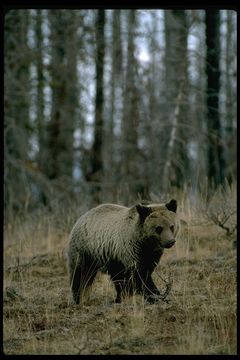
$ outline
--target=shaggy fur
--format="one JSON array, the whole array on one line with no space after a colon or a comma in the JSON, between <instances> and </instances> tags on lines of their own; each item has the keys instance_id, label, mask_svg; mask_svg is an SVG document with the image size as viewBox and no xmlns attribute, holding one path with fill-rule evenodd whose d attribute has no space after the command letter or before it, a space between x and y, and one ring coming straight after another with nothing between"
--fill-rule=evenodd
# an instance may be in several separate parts
<instances>
[{"instance_id":1,"label":"shaggy fur","mask_svg":"<svg viewBox=\"0 0 240 360\"><path fill-rule=\"evenodd\" d=\"M139 204L129 208L122 206L111 204L104 204L91 209L79 218L72 230L68 247L68 267L70 276L70 280L74 301L78 304L84 291L84 290L90 286L99 270L109 274L115 286L117 293L116 302L121 302L122 297L127 294L130 295L135 291L143 295L149 302L153 302L160 293L153 281L151 275L158 262L163 253L164 248L169 248L174 244L176 235L178 231L178 222L176 214L177 204L175 200L172 200L165 205L157 204L152 204L145 206Z\"/></svg>"}]
</instances>

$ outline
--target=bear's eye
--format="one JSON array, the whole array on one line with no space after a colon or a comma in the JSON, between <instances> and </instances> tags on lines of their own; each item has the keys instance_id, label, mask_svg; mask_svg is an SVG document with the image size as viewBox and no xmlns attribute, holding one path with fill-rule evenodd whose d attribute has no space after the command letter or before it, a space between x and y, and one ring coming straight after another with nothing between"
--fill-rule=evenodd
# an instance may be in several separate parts
<instances>
[{"instance_id":1,"label":"bear's eye","mask_svg":"<svg viewBox=\"0 0 240 360\"><path fill-rule=\"evenodd\" d=\"M163 229L161 226L157 226L156 228L156 232L159 234L161 234L161 233Z\"/></svg>"},{"instance_id":2,"label":"bear's eye","mask_svg":"<svg viewBox=\"0 0 240 360\"><path fill-rule=\"evenodd\" d=\"M174 232L174 226L172 226L174 225L170 226L170 230L173 232Z\"/></svg>"}]
</instances>

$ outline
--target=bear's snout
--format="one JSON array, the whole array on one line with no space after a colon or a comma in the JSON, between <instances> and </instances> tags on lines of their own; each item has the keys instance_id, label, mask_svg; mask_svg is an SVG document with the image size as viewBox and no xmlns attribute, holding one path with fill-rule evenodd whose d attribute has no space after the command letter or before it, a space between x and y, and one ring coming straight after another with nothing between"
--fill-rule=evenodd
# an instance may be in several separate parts
<instances>
[{"instance_id":1,"label":"bear's snout","mask_svg":"<svg viewBox=\"0 0 240 360\"><path fill-rule=\"evenodd\" d=\"M166 244L165 245L166 248L170 248L174 245L176 241L174 239L170 241Z\"/></svg>"}]
</instances>

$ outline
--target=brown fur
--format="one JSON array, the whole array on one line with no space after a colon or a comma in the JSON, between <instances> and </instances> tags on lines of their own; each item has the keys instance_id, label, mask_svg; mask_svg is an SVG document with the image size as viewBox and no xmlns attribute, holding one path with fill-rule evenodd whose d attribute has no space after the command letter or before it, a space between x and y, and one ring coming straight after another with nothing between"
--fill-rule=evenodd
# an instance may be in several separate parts
<instances>
[{"instance_id":1,"label":"brown fur","mask_svg":"<svg viewBox=\"0 0 240 360\"><path fill-rule=\"evenodd\" d=\"M152 280L151 275L154 269L161 257L165 248L169 248L174 244L176 235L178 231L178 221L176 213L177 204L175 200L172 200L165 205L161 204L152 204L145 206L139 204L130 208L113 204L103 204L92 209L81 216L74 226L70 235L70 239L68 249L68 264L71 286L75 302L79 303L83 290L89 286L93 281L98 270L109 273L114 283L117 293L116 301L120 302L126 290L130 295L134 290L144 295L147 300L151 301L154 295L158 295L159 291L156 287Z\"/></svg>"}]
</instances>

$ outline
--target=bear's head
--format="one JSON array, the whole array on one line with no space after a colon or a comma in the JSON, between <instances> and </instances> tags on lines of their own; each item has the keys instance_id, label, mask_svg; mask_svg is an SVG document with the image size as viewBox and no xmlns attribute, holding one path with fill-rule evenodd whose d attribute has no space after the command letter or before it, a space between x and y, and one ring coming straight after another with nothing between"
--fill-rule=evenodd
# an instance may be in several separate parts
<instances>
[{"instance_id":1,"label":"bear's head","mask_svg":"<svg viewBox=\"0 0 240 360\"><path fill-rule=\"evenodd\" d=\"M176 215L177 207L177 201L173 199L171 201L165 204L152 204L145 206L140 204L136 205L136 209L138 213L139 217L139 222L142 228L142 233L144 238L153 240L158 247L163 248L170 248L174 245L179 228L178 220Z\"/></svg>"}]
</instances>

